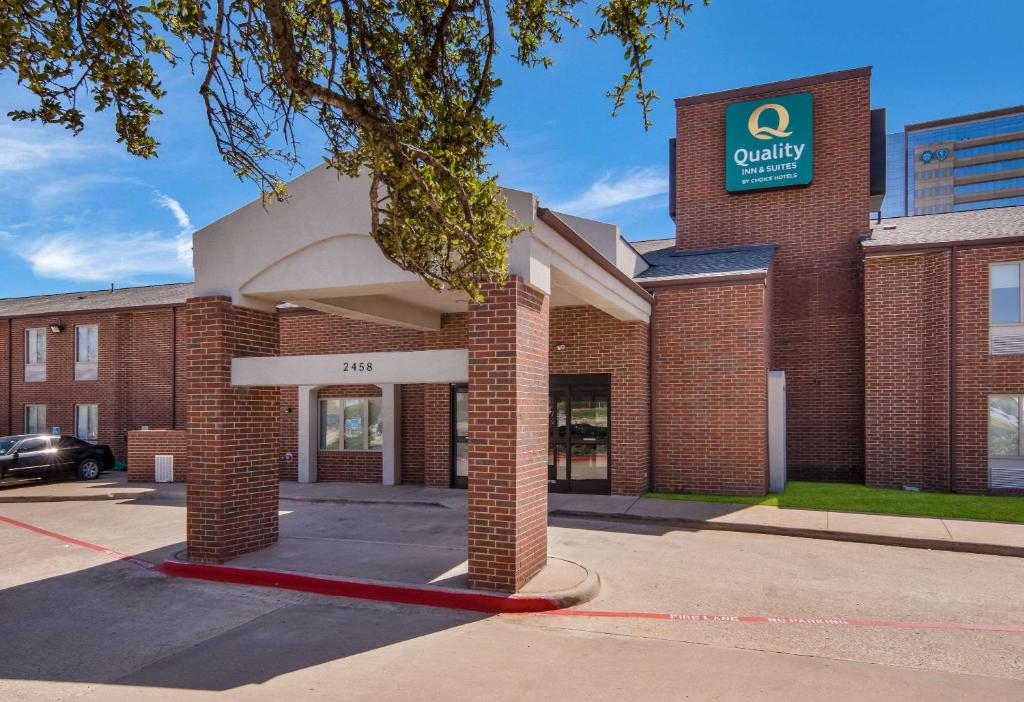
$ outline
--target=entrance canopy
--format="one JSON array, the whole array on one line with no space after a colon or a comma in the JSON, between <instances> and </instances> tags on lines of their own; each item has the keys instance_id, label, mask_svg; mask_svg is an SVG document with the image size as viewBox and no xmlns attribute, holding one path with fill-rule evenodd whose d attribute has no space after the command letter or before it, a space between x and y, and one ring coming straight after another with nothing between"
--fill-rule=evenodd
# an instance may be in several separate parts
<instances>
[{"instance_id":1,"label":"entrance canopy","mask_svg":"<svg viewBox=\"0 0 1024 702\"><path fill-rule=\"evenodd\" d=\"M271 312L282 302L347 317L420 330L438 330L441 314L465 312L469 305L465 294L459 291L435 291L419 278L387 260L369 234L369 179L341 177L325 167L316 168L288 185L288 201L267 206L257 200L195 233L194 250L197 296L224 295L236 305ZM615 226L540 209L533 194L505 189L504 193L517 221L528 229L510 243L508 257L509 271L529 286L550 297L552 306L591 305L623 321L650 321L651 297L631 279L648 265L622 238Z\"/></svg>"},{"instance_id":2,"label":"entrance canopy","mask_svg":"<svg viewBox=\"0 0 1024 702\"><path fill-rule=\"evenodd\" d=\"M369 233L369 178L344 178L321 166L290 183L288 201L265 208L256 201L194 234L195 292L186 312L197 328L190 340L190 360L201 376L190 384L189 451L197 457L189 474L189 558L218 562L270 544L277 538L277 485L282 407L277 386L296 387L299 480L317 479L319 415L348 430L348 415L319 411L321 387L378 385L382 479L386 483L400 482L403 385L421 385L424 435L431 436L431 456L439 456L451 423L447 415L452 387L464 383L467 424L464 461L468 478L467 549L470 586L507 591L520 590L547 562L548 395L551 307L592 307L623 323L621 339L637 342L636 368L644 367L653 297L632 279L648 266L613 226L544 210L529 192L503 191L517 224L526 229L508 245L509 281L486 281L482 300L471 304L462 291L438 291L386 259ZM386 352L387 343L342 355L282 355L280 306L288 304L339 316L426 332L415 350ZM565 447L574 453L565 478L606 482L608 444L595 440ZM578 397L582 413L594 415L593 428L608 414L609 399ZM353 431L370 425L371 401L354 398L364 418L352 417ZM337 343L317 350L346 350L346 340L337 337Z\"/></svg>"}]
</instances>

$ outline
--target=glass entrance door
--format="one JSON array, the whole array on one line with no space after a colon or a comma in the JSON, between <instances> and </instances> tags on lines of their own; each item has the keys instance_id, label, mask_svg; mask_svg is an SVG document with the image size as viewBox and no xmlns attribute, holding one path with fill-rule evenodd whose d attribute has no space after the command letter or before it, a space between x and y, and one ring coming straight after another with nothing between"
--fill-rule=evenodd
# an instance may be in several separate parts
<instances>
[{"instance_id":1,"label":"glass entrance door","mask_svg":"<svg viewBox=\"0 0 1024 702\"><path fill-rule=\"evenodd\" d=\"M468 385L453 385L451 391L451 426L452 430L451 443L451 487L464 489L468 487L468 431L469 427L468 414Z\"/></svg>"},{"instance_id":2,"label":"glass entrance door","mask_svg":"<svg viewBox=\"0 0 1024 702\"><path fill-rule=\"evenodd\" d=\"M585 375L550 375L549 420L549 490L555 492L610 494L610 377L605 374Z\"/></svg>"}]
</instances>

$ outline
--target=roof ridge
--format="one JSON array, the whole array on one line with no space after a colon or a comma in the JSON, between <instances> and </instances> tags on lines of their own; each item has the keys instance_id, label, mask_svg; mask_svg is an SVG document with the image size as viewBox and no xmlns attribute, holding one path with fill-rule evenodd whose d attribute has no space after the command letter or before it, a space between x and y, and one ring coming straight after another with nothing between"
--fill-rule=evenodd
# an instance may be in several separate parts
<instances>
[{"instance_id":1,"label":"roof ridge","mask_svg":"<svg viewBox=\"0 0 1024 702\"><path fill-rule=\"evenodd\" d=\"M150 288L179 286L188 285L194 285L194 281L183 281L172 283L161 283L133 286L125 286L117 288L106 288L87 290L82 290L52 293L45 293L34 295L26 295L0 298L0 302L18 300L25 300L35 298L59 297L70 295L80 295L96 293L106 293L137 290Z\"/></svg>"}]
</instances>

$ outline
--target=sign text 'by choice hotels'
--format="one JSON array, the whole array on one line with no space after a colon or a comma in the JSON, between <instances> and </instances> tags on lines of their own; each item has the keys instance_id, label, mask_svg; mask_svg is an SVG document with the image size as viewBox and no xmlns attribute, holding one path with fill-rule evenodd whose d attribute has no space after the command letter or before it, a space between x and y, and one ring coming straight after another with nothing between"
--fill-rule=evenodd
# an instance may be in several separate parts
<instances>
[{"instance_id":1,"label":"sign text 'by choice hotels'","mask_svg":"<svg viewBox=\"0 0 1024 702\"><path fill-rule=\"evenodd\" d=\"M813 174L813 96L809 93L799 93L727 105L726 113L726 190L734 192L810 184Z\"/></svg>"}]
</instances>

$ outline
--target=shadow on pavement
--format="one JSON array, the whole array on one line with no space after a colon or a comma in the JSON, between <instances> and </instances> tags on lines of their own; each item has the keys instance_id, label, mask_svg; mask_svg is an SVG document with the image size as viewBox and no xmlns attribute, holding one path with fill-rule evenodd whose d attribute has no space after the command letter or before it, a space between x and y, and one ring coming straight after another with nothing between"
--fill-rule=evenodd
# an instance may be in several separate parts
<instances>
[{"instance_id":1,"label":"shadow on pavement","mask_svg":"<svg viewBox=\"0 0 1024 702\"><path fill-rule=\"evenodd\" d=\"M119 684L216 691L260 683L289 672L338 660L482 619L484 614L320 597L299 593L171 578L126 562L114 561L0 590L0 641L4 642L0 663L0 679L55 682ZM137 556L155 563L185 546L179 542Z\"/></svg>"}]
</instances>

